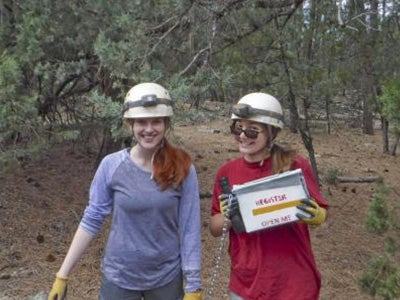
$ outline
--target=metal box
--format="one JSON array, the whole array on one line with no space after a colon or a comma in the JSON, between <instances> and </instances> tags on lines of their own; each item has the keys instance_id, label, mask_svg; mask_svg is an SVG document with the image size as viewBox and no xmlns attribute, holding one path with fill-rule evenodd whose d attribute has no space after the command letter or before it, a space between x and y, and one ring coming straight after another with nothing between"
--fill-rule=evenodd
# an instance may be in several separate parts
<instances>
[{"instance_id":1,"label":"metal box","mask_svg":"<svg viewBox=\"0 0 400 300\"><path fill-rule=\"evenodd\" d=\"M295 214L301 211L295 207L300 204L300 200L309 198L309 193L301 169L294 170L266 177L239 185L233 185L232 192L238 197L239 208L245 228L248 233L273 227L294 222L299 220Z\"/></svg>"}]
</instances>

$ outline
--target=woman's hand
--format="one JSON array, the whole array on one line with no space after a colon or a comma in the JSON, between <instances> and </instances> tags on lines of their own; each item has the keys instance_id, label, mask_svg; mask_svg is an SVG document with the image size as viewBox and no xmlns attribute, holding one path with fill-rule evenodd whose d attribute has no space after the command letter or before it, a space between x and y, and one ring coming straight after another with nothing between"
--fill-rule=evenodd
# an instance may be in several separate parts
<instances>
[{"instance_id":1,"label":"woman's hand","mask_svg":"<svg viewBox=\"0 0 400 300\"><path fill-rule=\"evenodd\" d=\"M319 225L323 223L326 219L327 214L326 210L318 205L314 200L310 199L305 199L301 200L302 204L297 206L298 209L307 213L308 216L298 213L295 215L303 222L312 225Z\"/></svg>"},{"instance_id":2,"label":"woman's hand","mask_svg":"<svg viewBox=\"0 0 400 300\"><path fill-rule=\"evenodd\" d=\"M196 292L186 293L185 294L183 300L202 300L202 296L201 291L194 291Z\"/></svg>"},{"instance_id":3,"label":"woman's hand","mask_svg":"<svg viewBox=\"0 0 400 300\"><path fill-rule=\"evenodd\" d=\"M54 282L51 290L48 296L48 300L61 300L66 299L67 289L67 285L68 277L64 277L57 275L56 274L56 278Z\"/></svg>"}]
</instances>

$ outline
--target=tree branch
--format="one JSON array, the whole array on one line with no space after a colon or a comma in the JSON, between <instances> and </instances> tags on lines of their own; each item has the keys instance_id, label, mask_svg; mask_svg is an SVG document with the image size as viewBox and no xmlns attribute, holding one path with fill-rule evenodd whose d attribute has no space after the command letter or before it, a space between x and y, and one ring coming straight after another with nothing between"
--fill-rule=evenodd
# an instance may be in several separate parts
<instances>
[{"instance_id":1,"label":"tree branch","mask_svg":"<svg viewBox=\"0 0 400 300\"><path fill-rule=\"evenodd\" d=\"M199 50L193 58L191 62L186 66L184 70L179 73L179 77L180 76L184 75L197 60L201 54L202 54L210 49L210 46L208 46L204 48L200 50Z\"/></svg>"},{"instance_id":2,"label":"tree branch","mask_svg":"<svg viewBox=\"0 0 400 300\"><path fill-rule=\"evenodd\" d=\"M381 181L382 179L382 177L378 176L354 177L338 176L335 180L339 183L367 183Z\"/></svg>"},{"instance_id":3,"label":"tree branch","mask_svg":"<svg viewBox=\"0 0 400 300\"><path fill-rule=\"evenodd\" d=\"M140 66L143 66L145 62L147 57L154 53L156 49L167 36L180 24L180 21L178 21L170 28L158 39L157 43L155 43L150 51L144 55L141 63Z\"/></svg>"}]
</instances>

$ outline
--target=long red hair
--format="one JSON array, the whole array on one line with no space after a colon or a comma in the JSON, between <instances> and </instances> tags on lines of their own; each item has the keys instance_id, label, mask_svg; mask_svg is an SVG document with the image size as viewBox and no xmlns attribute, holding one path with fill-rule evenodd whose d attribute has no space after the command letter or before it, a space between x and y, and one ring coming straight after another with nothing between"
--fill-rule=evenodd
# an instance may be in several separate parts
<instances>
[{"instance_id":1,"label":"long red hair","mask_svg":"<svg viewBox=\"0 0 400 300\"><path fill-rule=\"evenodd\" d=\"M160 187L164 190L169 187L173 187L175 188L182 184L182 183L189 173L189 171L192 161L190 156L187 152L182 149L172 146L164 137L163 145L158 151L155 155L153 162L153 175L155 180Z\"/></svg>"}]
</instances>

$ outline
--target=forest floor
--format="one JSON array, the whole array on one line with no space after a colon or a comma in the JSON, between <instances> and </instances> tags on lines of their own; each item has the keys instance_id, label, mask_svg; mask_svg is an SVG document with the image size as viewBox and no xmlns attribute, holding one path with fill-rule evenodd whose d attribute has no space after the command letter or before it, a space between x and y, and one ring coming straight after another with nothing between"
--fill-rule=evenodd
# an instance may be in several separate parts
<instances>
[{"instance_id":1,"label":"forest floor","mask_svg":"<svg viewBox=\"0 0 400 300\"><path fill-rule=\"evenodd\" d=\"M95 154L89 155L75 149L70 145L56 145L48 153L43 153L38 160L24 163L22 168L0 178L0 300L11 300L40 299L49 290L66 252L87 202L88 190L94 171ZM327 223L311 229L312 243L318 267L323 277L321 300L364 300L373 298L360 292L357 281L371 259L383 253L384 249L383 237L368 233L365 228L366 217L371 197L377 189L377 183L341 183L332 186L323 181L322 190L331 206ZM382 138L379 130L373 135L363 135L360 130L335 128L329 136L324 130L313 130L313 142L320 174L326 177L334 171L338 171L347 176L382 176L386 184L392 188L388 199L398 206L400 169L400 158L382 154ZM220 240L211 236L208 229L212 187L217 166L228 160L239 156L236 145L228 132L229 119L182 126L175 126L172 139L190 152L198 171L201 194L202 225L203 283L206 290L210 287L210 279L215 267L215 259ZM100 262L108 228L108 222L101 233L93 242L84 257L71 275L69 283L69 300L97 299L100 277ZM222 258L222 265L215 282L213 300L226 299L226 289L229 270L229 260L225 249ZM301 153L306 154L299 134L292 134L284 129L279 139L297 148Z\"/></svg>"}]
</instances>

